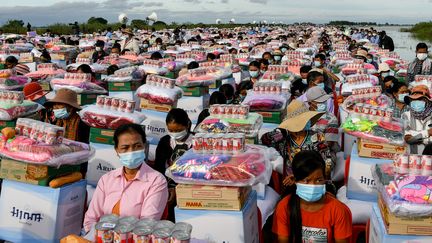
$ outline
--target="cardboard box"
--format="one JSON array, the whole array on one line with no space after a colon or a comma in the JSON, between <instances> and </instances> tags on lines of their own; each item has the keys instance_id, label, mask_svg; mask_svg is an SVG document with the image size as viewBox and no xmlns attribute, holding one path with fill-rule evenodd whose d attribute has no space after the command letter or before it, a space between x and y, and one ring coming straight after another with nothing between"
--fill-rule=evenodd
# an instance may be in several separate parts
<instances>
[{"instance_id":1,"label":"cardboard box","mask_svg":"<svg viewBox=\"0 0 432 243\"><path fill-rule=\"evenodd\" d=\"M208 87L211 89L218 89L222 84L222 80L216 80L216 81Z\"/></svg>"},{"instance_id":2,"label":"cardboard box","mask_svg":"<svg viewBox=\"0 0 432 243\"><path fill-rule=\"evenodd\" d=\"M119 160L119 158L115 150L113 145L94 143L90 142L90 146L95 150L95 155L89 160L87 172L86 177L89 185L96 186L100 178L105 174L111 171L123 167Z\"/></svg>"},{"instance_id":3,"label":"cardboard box","mask_svg":"<svg viewBox=\"0 0 432 243\"><path fill-rule=\"evenodd\" d=\"M372 176L371 167L377 164L390 163L394 162L392 160L376 159L359 157L357 149L357 146L353 146L351 152L351 156L350 160L348 177L347 188L347 198L352 199L366 201L377 202L377 195L376 184Z\"/></svg>"},{"instance_id":4,"label":"cardboard box","mask_svg":"<svg viewBox=\"0 0 432 243\"><path fill-rule=\"evenodd\" d=\"M114 141L113 139L115 130L107 129L103 129L91 127L90 130L90 136L89 138L90 142L97 143L101 144L114 145Z\"/></svg>"},{"instance_id":5,"label":"cardboard box","mask_svg":"<svg viewBox=\"0 0 432 243\"><path fill-rule=\"evenodd\" d=\"M159 141L163 136L168 135L168 131L167 129L165 120L166 120L167 113L149 110L142 110L144 111L140 111L147 117L143 122L142 124L146 126L146 131L147 139L150 144L156 145L160 142Z\"/></svg>"},{"instance_id":6,"label":"cardboard box","mask_svg":"<svg viewBox=\"0 0 432 243\"><path fill-rule=\"evenodd\" d=\"M62 238L70 234L80 235L84 213L85 200L86 194L86 181L84 180L56 189L7 180L4 180L0 197L0 238L4 240L16 243L25 243L29 242L36 243L57 243Z\"/></svg>"},{"instance_id":7,"label":"cardboard box","mask_svg":"<svg viewBox=\"0 0 432 243\"><path fill-rule=\"evenodd\" d=\"M397 154L401 154L405 153L407 148L406 146L402 146L392 145L384 143L379 143L367 140L362 139L358 139L358 144L359 156L364 157L372 158L387 159L393 159Z\"/></svg>"},{"instance_id":8,"label":"cardboard box","mask_svg":"<svg viewBox=\"0 0 432 243\"><path fill-rule=\"evenodd\" d=\"M255 137L246 137L245 139L245 143L248 144L259 144L259 141L258 136L253 136Z\"/></svg>"},{"instance_id":9,"label":"cardboard box","mask_svg":"<svg viewBox=\"0 0 432 243\"><path fill-rule=\"evenodd\" d=\"M7 127L15 128L16 124L16 120L11 120L13 121L0 121L0 130Z\"/></svg>"},{"instance_id":10,"label":"cardboard box","mask_svg":"<svg viewBox=\"0 0 432 243\"><path fill-rule=\"evenodd\" d=\"M164 75L164 77L166 77L172 79L176 79L178 77L179 73L179 71L175 71L177 72L169 72Z\"/></svg>"},{"instance_id":11,"label":"cardboard box","mask_svg":"<svg viewBox=\"0 0 432 243\"><path fill-rule=\"evenodd\" d=\"M140 105L141 109L152 110L169 113L168 112L173 108L175 108L177 107L177 103L173 104L175 105L160 104L156 104L151 101L147 99L141 98Z\"/></svg>"},{"instance_id":12,"label":"cardboard box","mask_svg":"<svg viewBox=\"0 0 432 243\"><path fill-rule=\"evenodd\" d=\"M388 234L411 235L421 235L432 236L432 216L426 217L414 217L416 218L400 217L396 216L390 212L381 195L379 197L378 204L381 214L384 223Z\"/></svg>"},{"instance_id":13,"label":"cardboard box","mask_svg":"<svg viewBox=\"0 0 432 243\"><path fill-rule=\"evenodd\" d=\"M257 205L256 192L252 190L245 205L241 211L225 211L203 210L191 210L175 208L175 217L177 222L185 222L193 225L192 238L206 240L210 243L220 243L224 242L241 243L257 243L259 242Z\"/></svg>"},{"instance_id":14,"label":"cardboard box","mask_svg":"<svg viewBox=\"0 0 432 243\"><path fill-rule=\"evenodd\" d=\"M117 92L120 91L136 91L142 84L142 82L140 81L134 81L130 82L108 82L108 90L111 91Z\"/></svg>"},{"instance_id":15,"label":"cardboard box","mask_svg":"<svg viewBox=\"0 0 432 243\"><path fill-rule=\"evenodd\" d=\"M43 90L44 91L51 91L51 87L49 82L39 82L39 83L41 86Z\"/></svg>"},{"instance_id":16,"label":"cardboard box","mask_svg":"<svg viewBox=\"0 0 432 243\"><path fill-rule=\"evenodd\" d=\"M370 221L369 236L369 243L406 243L410 242L414 243L427 243L432 242L432 236L407 235L391 235L386 232L386 230L383 219L380 213L380 209L379 209L378 205L374 204Z\"/></svg>"},{"instance_id":17,"label":"cardboard box","mask_svg":"<svg viewBox=\"0 0 432 243\"><path fill-rule=\"evenodd\" d=\"M198 97L205 96L203 95L209 94L209 87L207 86L204 86L200 87L180 87L183 91L183 96Z\"/></svg>"},{"instance_id":18,"label":"cardboard box","mask_svg":"<svg viewBox=\"0 0 432 243\"><path fill-rule=\"evenodd\" d=\"M286 115L286 110L284 109L283 111L265 112L255 112L262 115L263 117L263 122L266 123L280 124L285 119Z\"/></svg>"},{"instance_id":19,"label":"cardboard box","mask_svg":"<svg viewBox=\"0 0 432 243\"><path fill-rule=\"evenodd\" d=\"M178 104L177 107L182 109L186 111L190 120L193 122L191 123L197 123L199 115L203 110L209 107L209 105L210 95L204 95L206 96L198 97L184 97L178 100Z\"/></svg>"},{"instance_id":20,"label":"cardboard box","mask_svg":"<svg viewBox=\"0 0 432 243\"><path fill-rule=\"evenodd\" d=\"M177 206L182 209L195 209L218 210L233 210L237 211L241 210L243 206L251 191L251 187L226 187L214 186L192 185L186 185L180 184L176 186Z\"/></svg>"},{"instance_id":21,"label":"cardboard box","mask_svg":"<svg viewBox=\"0 0 432 243\"><path fill-rule=\"evenodd\" d=\"M77 99L78 104L82 106L83 105L95 104L96 103L96 99L98 95L99 94L78 94Z\"/></svg>"},{"instance_id":22,"label":"cardboard box","mask_svg":"<svg viewBox=\"0 0 432 243\"><path fill-rule=\"evenodd\" d=\"M45 165L32 164L26 163L4 158L2 158L0 164L0 178L5 179L17 181L29 184L44 186L48 186L48 183L54 178L66 174L73 172L80 172L80 165L63 165L58 168Z\"/></svg>"}]
</instances>

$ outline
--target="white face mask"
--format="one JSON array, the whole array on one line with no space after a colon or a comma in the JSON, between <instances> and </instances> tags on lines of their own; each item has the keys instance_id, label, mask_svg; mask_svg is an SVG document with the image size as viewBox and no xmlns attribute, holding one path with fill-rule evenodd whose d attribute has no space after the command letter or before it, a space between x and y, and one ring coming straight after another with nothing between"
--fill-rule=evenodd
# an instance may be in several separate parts
<instances>
[{"instance_id":1,"label":"white face mask","mask_svg":"<svg viewBox=\"0 0 432 243\"><path fill-rule=\"evenodd\" d=\"M426 53L418 53L417 56L418 59L422 61L424 61L426 58L427 60L428 54Z\"/></svg>"},{"instance_id":2,"label":"white face mask","mask_svg":"<svg viewBox=\"0 0 432 243\"><path fill-rule=\"evenodd\" d=\"M102 50L101 47L97 47L94 49L98 52Z\"/></svg>"},{"instance_id":3,"label":"white face mask","mask_svg":"<svg viewBox=\"0 0 432 243\"><path fill-rule=\"evenodd\" d=\"M169 136L174 140L179 141L183 139L187 136L188 132L187 130L183 130L183 131L175 133L168 132Z\"/></svg>"}]
</instances>

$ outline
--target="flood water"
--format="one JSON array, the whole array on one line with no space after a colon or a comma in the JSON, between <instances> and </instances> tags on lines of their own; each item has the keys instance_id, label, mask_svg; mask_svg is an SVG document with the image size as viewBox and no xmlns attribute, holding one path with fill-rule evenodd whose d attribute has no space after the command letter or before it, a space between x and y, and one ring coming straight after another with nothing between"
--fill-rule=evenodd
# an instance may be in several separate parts
<instances>
[{"instance_id":1,"label":"flood water","mask_svg":"<svg viewBox=\"0 0 432 243\"><path fill-rule=\"evenodd\" d=\"M402 28L410 28L410 26L390 26L388 27L376 27L376 29L386 31L387 35L391 37L393 39L395 46L395 51L404 59L408 61L412 61L415 57L415 51L416 45L420 42L426 42L431 49L432 46L430 42L420 40L412 36L412 34L408 32L400 32L401 27Z\"/></svg>"}]
</instances>

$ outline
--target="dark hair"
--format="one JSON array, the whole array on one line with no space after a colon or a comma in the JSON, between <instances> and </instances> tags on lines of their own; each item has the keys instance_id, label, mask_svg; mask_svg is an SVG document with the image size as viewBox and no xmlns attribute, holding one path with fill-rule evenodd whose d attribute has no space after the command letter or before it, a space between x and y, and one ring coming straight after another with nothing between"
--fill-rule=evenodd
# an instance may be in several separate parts
<instances>
[{"instance_id":1,"label":"dark hair","mask_svg":"<svg viewBox=\"0 0 432 243\"><path fill-rule=\"evenodd\" d=\"M97 40L95 44L96 47L104 47L105 46L105 42L101 40Z\"/></svg>"},{"instance_id":2,"label":"dark hair","mask_svg":"<svg viewBox=\"0 0 432 243\"><path fill-rule=\"evenodd\" d=\"M157 39L156 37L155 43L159 43L162 44L163 42L161 38L159 36Z\"/></svg>"},{"instance_id":3,"label":"dark hair","mask_svg":"<svg viewBox=\"0 0 432 243\"><path fill-rule=\"evenodd\" d=\"M222 92L216 91L211 94L209 102L209 105L220 104L226 104L227 102L227 100L225 96Z\"/></svg>"},{"instance_id":4,"label":"dark hair","mask_svg":"<svg viewBox=\"0 0 432 243\"><path fill-rule=\"evenodd\" d=\"M416 51L418 51L420 49L424 49L428 50L428 47L426 43L420 42L422 43L418 43L416 47Z\"/></svg>"},{"instance_id":5,"label":"dark hair","mask_svg":"<svg viewBox=\"0 0 432 243\"><path fill-rule=\"evenodd\" d=\"M309 72L307 76L307 81L308 85L309 85L319 77L323 76L323 74L320 74L322 73L315 71L311 71L313 72Z\"/></svg>"},{"instance_id":6,"label":"dark hair","mask_svg":"<svg viewBox=\"0 0 432 243\"><path fill-rule=\"evenodd\" d=\"M321 155L317 151L309 150L305 150L296 154L293 159L292 164L292 169L295 180L296 181L302 180L309 176L310 174L319 169L325 174L325 163ZM300 198L296 193L292 193L288 206L289 218L290 223L289 224L289 243L302 243L302 221L300 205Z\"/></svg>"},{"instance_id":7,"label":"dark hair","mask_svg":"<svg viewBox=\"0 0 432 243\"><path fill-rule=\"evenodd\" d=\"M249 63L249 67L253 66L258 68L259 70L260 68L260 63L257 61L253 61Z\"/></svg>"},{"instance_id":8,"label":"dark hair","mask_svg":"<svg viewBox=\"0 0 432 243\"><path fill-rule=\"evenodd\" d=\"M88 64L81 64L77 69L77 71L80 70L84 73L88 73L92 74L93 77L94 74L91 68Z\"/></svg>"},{"instance_id":9,"label":"dark hair","mask_svg":"<svg viewBox=\"0 0 432 243\"><path fill-rule=\"evenodd\" d=\"M173 122L184 126L187 127L190 131L192 125L187 113L183 109L177 108L172 108L167 115L166 120L166 124L173 123Z\"/></svg>"},{"instance_id":10,"label":"dark hair","mask_svg":"<svg viewBox=\"0 0 432 243\"><path fill-rule=\"evenodd\" d=\"M121 45L118 43L114 43L112 47L113 48L111 49L116 48L120 50L121 50Z\"/></svg>"},{"instance_id":11,"label":"dark hair","mask_svg":"<svg viewBox=\"0 0 432 243\"><path fill-rule=\"evenodd\" d=\"M324 61L326 60L326 56L324 54L320 53L318 54L317 55L316 53L315 58L321 59L319 60Z\"/></svg>"},{"instance_id":12,"label":"dark hair","mask_svg":"<svg viewBox=\"0 0 432 243\"><path fill-rule=\"evenodd\" d=\"M107 69L107 75L111 75L114 74L115 71L119 70L119 67L116 65L110 65Z\"/></svg>"},{"instance_id":13,"label":"dark hair","mask_svg":"<svg viewBox=\"0 0 432 243\"><path fill-rule=\"evenodd\" d=\"M150 58L150 59L155 60L163 59L162 58L162 56L160 52L154 52L154 54L153 52Z\"/></svg>"},{"instance_id":14,"label":"dark hair","mask_svg":"<svg viewBox=\"0 0 432 243\"><path fill-rule=\"evenodd\" d=\"M389 92L390 90L391 94L399 92L400 89L405 86L406 87L408 87L408 85L404 83L397 81L393 81L393 85L390 89Z\"/></svg>"},{"instance_id":15,"label":"dark hair","mask_svg":"<svg viewBox=\"0 0 432 243\"><path fill-rule=\"evenodd\" d=\"M131 133L137 133L141 136L143 143L146 143L146 136L144 128L140 125L136 124L129 123L131 124L124 124L120 126L115 130L113 138L115 146L115 148L117 148L119 140L118 140L120 135L121 135L128 132Z\"/></svg>"},{"instance_id":16,"label":"dark hair","mask_svg":"<svg viewBox=\"0 0 432 243\"><path fill-rule=\"evenodd\" d=\"M18 64L18 59L14 56L8 56L5 60L5 62L13 64Z\"/></svg>"},{"instance_id":17,"label":"dark hair","mask_svg":"<svg viewBox=\"0 0 432 243\"><path fill-rule=\"evenodd\" d=\"M193 61L189 63L187 67L188 70L199 68L199 66L198 62L194 61Z\"/></svg>"},{"instance_id":18,"label":"dark hair","mask_svg":"<svg viewBox=\"0 0 432 243\"><path fill-rule=\"evenodd\" d=\"M396 77L392 76L388 76L384 78L383 83L385 83L391 81L394 83L399 81Z\"/></svg>"},{"instance_id":19,"label":"dark hair","mask_svg":"<svg viewBox=\"0 0 432 243\"><path fill-rule=\"evenodd\" d=\"M266 66L270 65L269 64L269 61L266 59L262 59L261 58L260 63L265 65Z\"/></svg>"},{"instance_id":20,"label":"dark hair","mask_svg":"<svg viewBox=\"0 0 432 243\"><path fill-rule=\"evenodd\" d=\"M273 55L269 52L264 52L262 55L262 59L266 59L264 57L265 55L269 55L273 57Z\"/></svg>"},{"instance_id":21,"label":"dark hair","mask_svg":"<svg viewBox=\"0 0 432 243\"><path fill-rule=\"evenodd\" d=\"M231 98L234 96L234 91L235 91L233 86L230 84L224 84L219 88L219 92L220 92L225 95L226 99Z\"/></svg>"},{"instance_id":22,"label":"dark hair","mask_svg":"<svg viewBox=\"0 0 432 243\"><path fill-rule=\"evenodd\" d=\"M300 71L300 73L310 73L308 72L313 69L312 68L310 65L304 65L306 66L301 66Z\"/></svg>"},{"instance_id":23,"label":"dark hair","mask_svg":"<svg viewBox=\"0 0 432 243\"><path fill-rule=\"evenodd\" d=\"M206 58L208 59L215 60L216 59L216 55L212 53L208 53Z\"/></svg>"}]
</instances>

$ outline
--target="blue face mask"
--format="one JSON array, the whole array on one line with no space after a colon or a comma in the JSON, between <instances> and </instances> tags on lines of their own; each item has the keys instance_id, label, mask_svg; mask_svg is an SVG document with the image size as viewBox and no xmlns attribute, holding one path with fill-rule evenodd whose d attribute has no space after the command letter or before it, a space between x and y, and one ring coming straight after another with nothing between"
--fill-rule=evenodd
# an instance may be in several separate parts
<instances>
[{"instance_id":1,"label":"blue face mask","mask_svg":"<svg viewBox=\"0 0 432 243\"><path fill-rule=\"evenodd\" d=\"M46 97L44 96L36 100L33 101L41 105L44 105L46 102Z\"/></svg>"},{"instance_id":2,"label":"blue face mask","mask_svg":"<svg viewBox=\"0 0 432 243\"><path fill-rule=\"evenodd\" d=\"M146 156L144 150L138 150L138 151L123 153L119 154L121 164L125 167L129 169L135 169L139 167L146 159Z\"/></svg>"},{"instance_id":3,"label":"blue face mask","mask_svg":"<svg viewBox=\"0 0 432 243\"><path fill-rule=\"evenodd\" d=\"M282 57L280 56L274 56L275 61L280 61Z\"/></svg>"},{"instance_id":4,"label":"blue face mask","mask_svg":"<svg viewBox=\"0 0 432 243\"><path fill-rule=\"evenodd\" d=\"M311 121L308 121L304 129L305 131L310 130L311 130L312 125L311 127Z\"/></svg>"},{"instance_id":5,"label":"blue face mask","mask_svg":"<svg viewBox=\"0 0 432 243\"><path fill-rule=\"evenodd\" d=\"M398 101L402 103L406 102L404 100L407 95L408 97L408 93L403 93L405 94L398 94Z\"/></svg>"},{"instance_id":6,"label":"blue face mask","mask_svg":"<svg viewBox=\"0 0 432 243\"><path fill-rule=\"evenodd\" d=\"M315 202L321 199L326 192L326 189L325 185L313 185L298 183L296 183L296 194L302 199L308 202Z\"/></svg>"},{"instance_id":7,"label":"blue face mask","mask_svg":"<svg viewBox=\"0 0 432 243\"><path fill-rule=\"evenodd\" d=\"M68 113L66 108L62 108L60 109L55 109L53 110L54 114L54 116L58 119L65 119L69 117L69 113Z\"/></svg>"},{"instance_id":8,"label":"blue face mask","mask_svg":"<svg viewBox=\"0 0 432 243\"><path fill-rule=\"evenodd\" d=\"M257 78L259 76L259 72L257 71L249 71L250 76L253 78Z\"/></svg>"},{"instance_id":9,"label":"blue face mask","mask_svg":"<svg viewBox=\"0 0 432 243\"><path fill-rule=\"evenodd\" d=\"M321 67L322 65L320 61L314 61L314 66L317 67Z\"/></svg>"},{"instance_id":10,"label":"blue face mask","mask_svg":"<svg viewBox=\"0 0 432 243\"><path fill-rule=\"evenodd\" d=\"M418 112L423 112L425 110L426 102L421 100L413 100L415 101L411 101L410 106L413 111Z\"/></svg>"},{"instance_id":11,"label":"blue face mask","mask_svg":"<svg viewBox=\"0 0 432 243\"><path fill-rule=\"evenodd\" d=\"M320 112L325 112L327 109L327 104L325 103L318 103L317 106L317 111Z\"/></svg>"},{"instance_id":12,"label":"blue face mask","mask_svg":"<svg viewBox=\"0 0 432 243\"><path fill-rule=\"evenodd\" d=\"M306 85L307 85L307 79L302 79L302 83Z\"/></svg>"},{"instance_id":13,"label":"blue face mask","mask_svg":"<svg viewBox=\"0 0 432 243\"><path fill-rule=\"evenodd\" d=\"M240 100L243 101L244 101L244 100L246 96L244 95L239 95Z\"/></svg>"},{"instance_id":14,"label":"blue face mask","mask_svg":"<svg viewBox=\"0 0 432 243\"><path fill-rule=\"evenodd\" d=\"M323 91L325 87L325 84L323 83L318 83L320 84L316 84L316 86L321 88Z\"/></svg>"},{"instance_id":15,"label":"blue face mask","mask_svg":"<svg viewBox=\"0 0 432 243\"><path fill-rule=\"evenodd\" d=\"M281 52L284 53L288 50L285 48L281 48Z\"/></svg>"}]
</instances>

